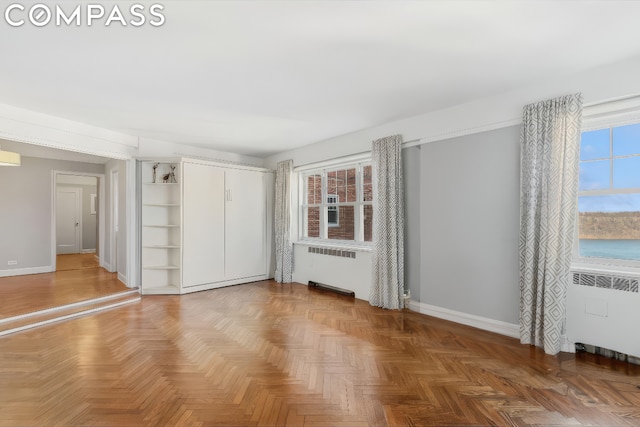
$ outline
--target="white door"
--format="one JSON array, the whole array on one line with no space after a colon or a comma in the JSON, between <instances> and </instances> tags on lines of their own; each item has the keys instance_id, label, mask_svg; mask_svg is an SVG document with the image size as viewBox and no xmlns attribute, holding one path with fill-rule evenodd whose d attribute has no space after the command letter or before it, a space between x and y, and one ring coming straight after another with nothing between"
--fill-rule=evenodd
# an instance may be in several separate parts
<instances>
[{"instance_id":1,"label":"white door","mask_svg":"<svg viewBox=\"0 0 640 427\"><path fill-rule=\"evenodd\" d=\"M82 190L79 188L70 188L58 187L56 193L56 238L57 254L71 254L80 252L81 226L81 210Z\"/></svg>"},{"instance_id":2,"label":"white door","mask_svg":"<svg viewBox=\"0 0 640 427\"><path fill-rule=\"evenodd\" d=\"M228 170L225 174L225 178L227 199L225 207L225 271L227 280L251 277L266 274L266 196L264 178L264 174L260 172L236 170Z\"/></svg>"},{"instance_id":3,"label":"white door","mask_svg":"<svg viewBox=\"0 0 640 427\"><path fill-rule=\"evenodd\" d=\"M183 169L184 190L183 197L183 260L182 264L183 274L183 286L187 287L218 282L225 280L224 262L225 258L224 248L225 234L224 236L225 211L224 170L215 167L191 163L185 163Z\"/></svg>"}]
</instances>

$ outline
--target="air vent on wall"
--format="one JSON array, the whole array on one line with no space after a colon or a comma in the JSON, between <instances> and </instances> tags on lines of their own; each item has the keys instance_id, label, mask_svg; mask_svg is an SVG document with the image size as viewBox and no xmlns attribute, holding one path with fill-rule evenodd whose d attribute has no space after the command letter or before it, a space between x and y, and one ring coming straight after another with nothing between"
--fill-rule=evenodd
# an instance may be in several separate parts
<instances>
[{"instance_id":1,"label":"air vent on wall","mask_svg":"<svg viewBox=\"0 0 640 427\"><path fill-rule=\"evenodd\" d=\"M573 284L578 285L602 288L639 293L639 283L637 278L632 278L608 275L595 274L591 273L573 272Z\"/></svg>"},{"instance_id":2,"label":"air vent on wall","mask_svg":"<svg viewBox=\"0 0 640 427\"><path fill-rule=\"evenodd\" d=\"M317 247L309 247L308 252L310 253L333 256L349 258L356 258L356 252L352 251L336 249Z\"/></svg>"}]
</instances>

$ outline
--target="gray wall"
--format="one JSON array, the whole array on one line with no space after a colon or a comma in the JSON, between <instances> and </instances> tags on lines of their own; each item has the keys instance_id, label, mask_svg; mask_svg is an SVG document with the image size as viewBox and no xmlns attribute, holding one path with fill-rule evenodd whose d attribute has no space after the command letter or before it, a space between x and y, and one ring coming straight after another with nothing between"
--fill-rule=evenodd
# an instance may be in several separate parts
<instances>
[{"instance_id":1,"label":"gray wall","mask_svg":"<svg viewBox=\"0 0 640 427\"><path fill-rule=\"evenodd\" d=\"M56 170L77 172L104 173L104 165L26 157L22 157L22 165L18 167L0 167L0 237L0 271L5 270L43 267L51 265L51 229L52 171ZM8 260L18 260L18 265L12 266L7 265Z\"/></svg>"},{"instance_id":2,"label":"gray wall","mask_svg":"<svg viewBox=\"0 0 640 427\"><path fill-rule=\"evenodd\" d=\"M420 156L421 150L420 146L407 148L402 150L405 212L405 289L410 289L411 300L420 302L421 280L420 276L421 252L420 229Z\"/></svg>"},{"instance_id":3,"label":"gray wall","mask_svg":"<svg viewBox=\"0 0 640 427\"><path fill-rule=\"evenodd\" d=\"M98 229L97 228L97 210L98 206L97 201L97 184L93 186L85 185L81 186L83 190L83 200L82 205L83 223L82 246L82 250L94 250L96 249ZM96 214L91 215L91 194L96 194Z\"/></svg>"},{"instance_id":4,"label":"gray wall","mask_svg":"<svg viewBox=\"0 0 640 427\"><path fill-rule=\"evenodd\" d=\"M420 233L421 281L419 302L514 324L518 323L519 300L518 245L519 223L519 126L506 128L422 145L420 152ZM409 236L415 232L408 229ZM415 206L409 205L410 209L415 210Z\"/></svg>"}]
</instances>

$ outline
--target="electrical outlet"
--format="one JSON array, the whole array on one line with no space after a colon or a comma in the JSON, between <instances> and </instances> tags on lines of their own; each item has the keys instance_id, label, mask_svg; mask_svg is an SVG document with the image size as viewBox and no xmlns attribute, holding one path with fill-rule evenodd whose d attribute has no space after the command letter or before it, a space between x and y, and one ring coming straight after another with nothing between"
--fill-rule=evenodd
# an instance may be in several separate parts
<instances>
[{"instance_id":1,"label":"electrical outlet","mask_svg":"<svg viewBox=\"0 0 640 427\"><path fill-rule=\"evenodd\" d=\"M17 265L18 263L18 261L16 260L9 260L8 263L8 265Z\"/></svg>"}]
</instances>

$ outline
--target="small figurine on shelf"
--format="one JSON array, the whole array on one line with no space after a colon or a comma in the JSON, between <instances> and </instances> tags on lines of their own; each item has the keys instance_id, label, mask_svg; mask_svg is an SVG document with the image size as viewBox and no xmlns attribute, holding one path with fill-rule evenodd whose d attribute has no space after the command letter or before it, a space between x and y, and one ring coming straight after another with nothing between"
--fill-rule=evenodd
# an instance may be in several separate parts
<instances>
[{"instance_id":1,"label":"small figurine on shelf","mask_svg":"<svg viewBox=\"0 0 640 427\"><path fill-rule=\"evenodd\" d=\"M169 182L170 181L172 183L177 183L176 177L175 175L175 171L176 165L172 164L170 166L171 169Z\"/></svg>"},{"instance_id":2,"label":"small figurine on shelf","mask_svg":"<svg viewBox=\"0 0 640 427\"><path fill-rule=\"evenodd\" d=\"M153 170L153 178L152 182L155 183L156 183L157 171L157 169L159 165L160 164L156 162L156 164L155 162L152 168Z\"/></svg>"}]
</instances>

